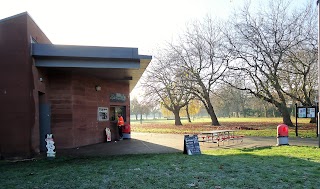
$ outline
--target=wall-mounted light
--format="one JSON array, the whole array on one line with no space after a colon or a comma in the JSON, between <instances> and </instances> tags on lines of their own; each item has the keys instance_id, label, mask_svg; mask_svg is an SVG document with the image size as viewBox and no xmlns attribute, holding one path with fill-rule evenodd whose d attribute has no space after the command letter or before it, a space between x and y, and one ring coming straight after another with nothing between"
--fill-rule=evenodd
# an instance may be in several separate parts
<instances>
[{"instance_id":1,"label":"wall-mounted light","mask_svg":"<svg viewBox=\"0 0 320 189\"><path fill-rule=\"evenodd\" d=\"M97 85L95 87L96 92L97 91L101 91L101 86Z\"/></svg>"}]
</instances>

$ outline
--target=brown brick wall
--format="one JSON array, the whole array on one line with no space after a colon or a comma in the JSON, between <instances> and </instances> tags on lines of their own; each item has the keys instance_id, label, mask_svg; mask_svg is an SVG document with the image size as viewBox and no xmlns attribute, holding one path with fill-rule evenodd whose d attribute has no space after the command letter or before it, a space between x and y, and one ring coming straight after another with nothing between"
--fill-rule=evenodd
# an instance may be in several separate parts
<instances>
[{"instance_id":1,"label":"brown brick wall","mask_svg":"<svg viewBox=\"0 0 320 189\"><path fill-rule=\"evenodd\" d=\"M97 108L100 106L109 108L113 105L127 106L126 119L129 124L130 117L129 104L130 104L128 84L114 81L108 81L86 75L80 75L66 71L55 71L52 69L36 68L31 54L31 36L39 43L51 43L50 41L32 19L26 14L22 14L13 18L0 21L0 105L0 157L23 156L29 156L39 152L39 146L40 142L39 133L39 103L51 103L51 126L54 136L57 148L67 148L80 146L97 143L106 141L104 128L109 127L112 132L112 140L116 139L117 135L116 124L109 121L103 122L97 122ZM109 103L110 93L121 93L126 94L128 100L124 103ZM100 91L95 91L95 85L99 84L103 89ZM38 78L43 78L42 83Z\"/></svg>"},{"instance_id":2,"label":"brown brick wall","mask_svg":"<svg viewBox=\"0 0 320 189\"><path fill-rule=\"evenodd\" d=\"M35 67L34 63L34 59L30 56L28 58L29 65L32 71L29 76L31 79L30 85L30 89L32 89L33 98L31 106L32 117L32 121L30 125L31 149L31 153L39 153L40 151L39 144L40 146L40 140L39 117L39 103L44 103L48 102L48 99L46 89L47 82L48 82L45 69L40 69ZM27 32L28 44L29 54L31 54L31 38L35 39L39 43L44 43L46 44L51 43L50 41L33 20L28 16L27 19ZM40 100L39 93L43 94ZM44 80L40 82L40 76Z\"/></svg>"},{"instance_id":3,"label":"brown brick wall","mask_svg":"<svg viewBox=\"0 0 320 189\"><path fill-rule=\"evenodd\" d=\"M49 85L50 97L49 97L52 107L52 132L54 136L57 149L77 147L92 144L104 142L106 141L105 132L106 127L110 128L112 133L112 140L115 140L118 136L115 123L109 121L103 122L97 120L97 111L98 107L108 107L110 111L110 105L119 105L128 107L130 102L129 95L129 85L101 79L89 76L76 74L57 72L50 72ZM126 94L128 100L124 103L116 103L110 104L109 98L111 93L121 93ZM96 85L100 85L102 89L99 91L94 90ZM127 110L127 121L129 124L129 110Z\"/></svg>"},{"instance_id":4,"label":"brown brick wall","mask_svg":"<svg viewBox=\"0 0 320 189\"><path fill-rule=\"evenodd\" d=\"M30 125L32 121L31 117L32 113L30 112L31 100L30 79L29 74L31 70L29 66L28 57L29 56L27 46L27 16L21 16L14 19L5 20L0 22L0 92L0 155L5 157L8 156L30 155Z\"/></svg>"},{"instance_id":5,"label":"brown brick wall","mask_svg":"<svg viewBox=\"0 0 320 189\"><path fill-rule=\"evenodd\" d=\"M51 127L55 142L56 147L64 146L69 147L73 146L72 136L73 132L72 127L72 106L71 83L71 73L53 71L48 73L48 77L49 83L47 87L48 95L51 106Z\"/></svg>"}]
</instances>

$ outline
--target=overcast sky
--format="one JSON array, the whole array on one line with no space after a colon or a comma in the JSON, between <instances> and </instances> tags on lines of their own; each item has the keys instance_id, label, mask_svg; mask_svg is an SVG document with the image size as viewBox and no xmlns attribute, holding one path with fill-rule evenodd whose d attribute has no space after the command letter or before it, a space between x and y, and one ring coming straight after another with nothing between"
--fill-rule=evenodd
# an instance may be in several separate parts
<instances>
[{"instance_id":1,"label":"overcast sky","mask_svg":"<svg viewBox=\"0 0 320 189\"><path fill-rule=\"evenodd\" d=\"M27 11L37 24L54 44L82 45L101 46L136 47L139 48L139 54L152 55L155 49L163 44L167 41L170 41L185 29L185 24L190 21L203 18L207 15L220 18L225 19L238 7L242 6L248 0L111 0L10 0L0 0L0 19L21 13ZM252 0L253 7L268 1L265 0ZM305 3L307 0L291 0L298 6Z\"/></svg>"}]
</instances>

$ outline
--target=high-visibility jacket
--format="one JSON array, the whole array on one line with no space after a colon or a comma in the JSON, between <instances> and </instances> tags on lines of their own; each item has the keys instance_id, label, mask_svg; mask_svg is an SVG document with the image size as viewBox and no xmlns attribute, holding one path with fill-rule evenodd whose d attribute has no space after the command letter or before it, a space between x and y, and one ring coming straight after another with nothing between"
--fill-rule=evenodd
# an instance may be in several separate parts
<instances>
[{"instance_id":1,"label":"high-visibility jacket","mask_svg":"<svg viewBox=\"0 0 320 189\"><path fill-rule=\"evenodd\" d=\"M121 116L119 117L118 118L118 124L117 125L119 126L123 126L124 124L124 120L122 116Z\"/></svg>"}]
</instances>

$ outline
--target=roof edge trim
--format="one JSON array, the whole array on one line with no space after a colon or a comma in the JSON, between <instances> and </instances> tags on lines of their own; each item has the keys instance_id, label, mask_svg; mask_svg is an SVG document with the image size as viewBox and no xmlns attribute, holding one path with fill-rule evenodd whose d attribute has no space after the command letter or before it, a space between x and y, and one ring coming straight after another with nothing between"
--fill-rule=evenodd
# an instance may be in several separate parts
<instances>
[{"instance_id":1,"label":"roof edge trim","mask_svg":"<svg viewBox=\"0 0 320 189\"><path fill-rule=\"evenodd\" d=\"M29 16L28 12L24 12L14 15L1 19L0 18L0 22L2 22L16 18L21 16L28 15L30 18L30 14Z\"/></svg>"}]
</instances>

